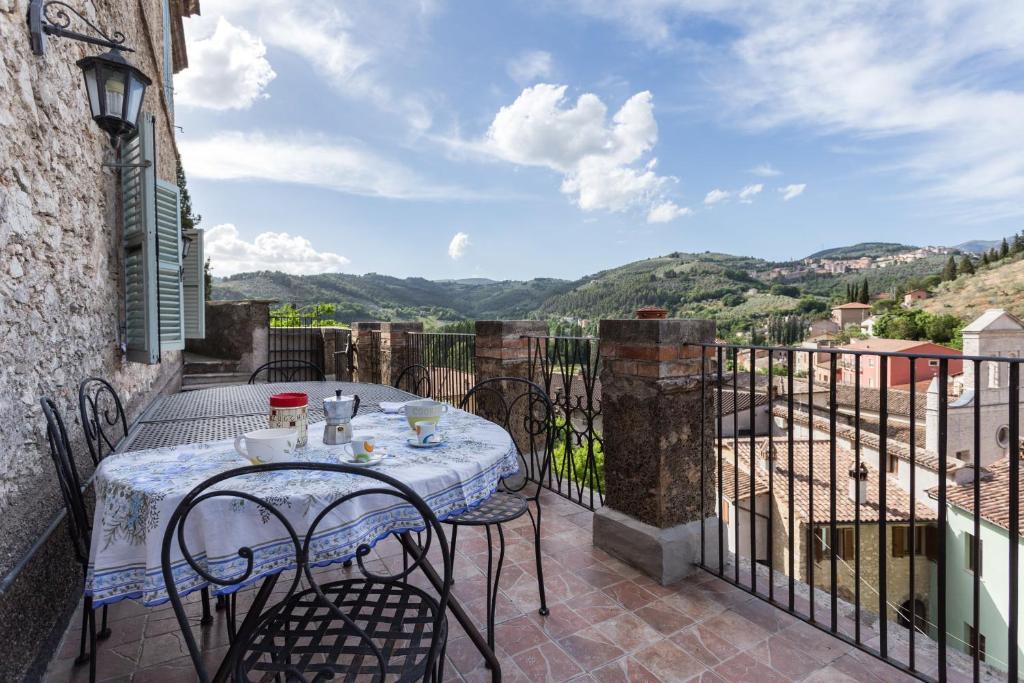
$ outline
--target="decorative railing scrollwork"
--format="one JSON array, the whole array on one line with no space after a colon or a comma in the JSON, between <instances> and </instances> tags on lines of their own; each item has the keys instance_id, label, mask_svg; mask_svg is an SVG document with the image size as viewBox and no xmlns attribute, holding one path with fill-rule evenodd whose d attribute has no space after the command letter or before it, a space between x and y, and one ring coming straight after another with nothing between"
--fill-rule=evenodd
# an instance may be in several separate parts
<instances>
[{"instance_id":1,"label":"decorative railing scrollwork","mask_svg":"<svg viewBox=\"0 0 1024 683\"><path fill-rule=\"evenodd\" d=\"M121 51L134 51L125 45L126 36L120 31L105 32L79 11L62 0L30 0L28 20L31 36L33 52L38 55L44 54L46 42L45 35L55 35ZM95 35L71 30L72 23L76 19Z\"/></svg>"}]
</instances>

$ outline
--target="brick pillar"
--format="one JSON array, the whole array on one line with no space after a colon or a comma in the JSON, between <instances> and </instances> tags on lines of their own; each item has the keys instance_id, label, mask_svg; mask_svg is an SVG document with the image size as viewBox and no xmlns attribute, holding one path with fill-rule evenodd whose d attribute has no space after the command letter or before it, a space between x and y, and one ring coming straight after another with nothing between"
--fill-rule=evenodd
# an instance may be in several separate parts
<instances>
[{"instance_id":1,"label":"brick pillar","mask_svg":"<svg viewBox=\"0 0 1024 683\"><path fill-rule=\"evenodd\" d=\"M475 382L500 377L519 377L531 379L529 369L529 343L523 336L544 336L548 334L547 322L522 320L518 321L476 321L475 360ZM498 400L492 395L483 392L478 398L476 404L477 414L488 419L493 418L497 421L498 408L491 404ZM513 424L513 436L522 453L530 452L528 438L525 434L525 427L518 435ZM509 388L509 399L524 392L522 385Z\"/></svg>"},{"instance_id":2,"label":"brick pillar","mask_svg":"<svg viewBox=\"0 0 1024 683\"><path fill-rule=\"evenodd\" d=\"M409 352L409 339L407 333L412 332L422 333L424 325L420 322L385 322L380 325L381 336L380 362L381 368L381 376L380 383L393 386L398 379L403 369L412 363Z\"/></svg>"},{"instance_id":3,"label":"brick pillar","mask_svg":"<svg viewBox=\"0 0 1024 683\"><path fill-rule=\"evenodd\" d=\"M714 511L713 407L710 387L701 401L701 350L693 344L714 342L715 322L699 320L603 320L599 323L603 364L601 374L605 464L605 506L594 515L594 544L666 584L679 580L691 572L699 559L701 523L713 530L702 512L700 483L703 459L705 510ZM707 358L707 373L713 372L713 358Z\"/></svg>"},{"instance_id":4,"label":"brick pillar","mask_svg":"<svg viewBox=\"0 0 1024 683\"><path fill-rule=\"evenodd\" d=\"M379 376L374 376L371 367L371 356L374 352L372 345L371 332L380 330L381 322L353 322L352 327L353 342L355 349L355 369L353 373L353 381L367 383L375 383L379 381Z\"/></svg>"}]
</instances>

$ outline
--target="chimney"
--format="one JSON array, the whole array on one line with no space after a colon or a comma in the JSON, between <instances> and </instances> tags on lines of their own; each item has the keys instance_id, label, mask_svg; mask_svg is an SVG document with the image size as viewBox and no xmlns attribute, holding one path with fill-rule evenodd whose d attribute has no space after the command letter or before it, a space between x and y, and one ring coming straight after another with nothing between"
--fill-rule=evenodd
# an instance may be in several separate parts
<instances>
[{"instance_id":1,"label":"chimney","mask_svg":"<svg viewBox=\"0 0 1024 683\"><path fill-rule=\"evenodd\" d=\"M637 319L666 319L668 315L668 310L661 307L648 305L636 309L635 313Z\"/></svg>"},{"instance_id":2,"label":"chimney","mask_svg":"<svg viewBox=\"0 0 1024 683\"><path fill-rule=\"evenodd\" d=\"M867 499L868 484L867 486L868 471L865 465L861 462L859 470L855 468L851 468L848 473L849 475L849 482L848 493L850 500L856 503L859 501L862 505Z\"/></svg>"}]
</instances>

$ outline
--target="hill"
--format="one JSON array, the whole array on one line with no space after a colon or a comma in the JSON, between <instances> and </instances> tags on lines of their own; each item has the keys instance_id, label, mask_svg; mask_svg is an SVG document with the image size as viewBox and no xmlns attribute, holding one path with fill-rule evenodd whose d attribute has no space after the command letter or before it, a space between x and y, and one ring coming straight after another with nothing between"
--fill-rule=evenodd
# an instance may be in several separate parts
<instances>
[{"instance_id":1,"label":"hill","mask_svg":"<svg viewBox=\"0 0 1024 683\"><path fill-rule=\"evenodd\" d=\"M972 320L989 308L1004 308L1015 315L1024 316L1024 260L1006 260L987 267L979 268L975 274L970 276L961 276L955 280L941 284L936 288L935 297L919 302L920 308L933 313L942 313L955 315L966 321Z\"/></svg>"},{"instance_id":2,"label":"hill","mask_svg":"<svg viewBox=\"0 0 1024 683\"><path fill-rule=\"evenodd\" d=\"M906 252L914 249L915 247L898 243L878 242L865 242L856 244L822 250L805 257L811 259L848 259L866 257L877 257Z\"/></svg>"},{"instance_id":3,"label":"hill","mask_svg":"<svg viewBox=\"0 0 1024 683\"><path fill-rule=\"evenodd\" d=\"M975 254L981 254L995 248L998 249L1001 244L1001 240L972 240L956 245L954 248L960 251Z\"/></svg>"}]
</instances>

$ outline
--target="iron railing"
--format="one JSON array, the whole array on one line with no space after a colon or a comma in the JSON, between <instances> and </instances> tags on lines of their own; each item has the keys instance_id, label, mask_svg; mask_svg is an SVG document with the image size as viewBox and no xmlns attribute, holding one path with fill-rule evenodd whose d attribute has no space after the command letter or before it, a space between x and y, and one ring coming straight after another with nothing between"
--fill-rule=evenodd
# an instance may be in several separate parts
<instances>
[{"instance_id":1,"label":"iron railing","mask_svg":"<svg viewBox=\"0 0 1024 683\"><path fill-rule=\"evenodd\" d=\"M1017 680L1019 670L1020 420L1020 359L992 356L766 347L718 343L700 345L702 417L714 426L701 437L701 494L704 516L718 521L701 527L701 567L846 642L924 681L956 678ZM890 422L906 423L905 434L916 435L924 402L925 443L912 436L903 443L891 435ZM888 404L890 391L908 390L910 404L894 415ZM799 359L823 382L794 383ZM863 410L862 394L873 389L871 411ZM759 365L757 356L774 359Z\"/></svg>"},{"instance_id":2,"label":"iron railing","mask_svg":"<svg viewBox=\"0 0 1024 683\"><path fill-rule=\"evenodd\" d=\"M551 466L542 485L592 510L602 505L604 497L604 471L600 387L599 377L601 364L599 340L594 337L526 336L529 353L529 377L544 388L554 405L556 413L556 434ZM536 481L540 474L532 471L530 476Z\"/></svg>"},{"instance_id":3,"label":"iron railing","mask_svg":"<svg viewBox=\"0 0 1024 683\"><path fill-rule=\"evenodd\" d=\"M367 373L364 377L361 359L360 363L360 381L374 383L382 383L382 349L381 347L382 339L380 330L370 330L370 343L368 348L367 369Z\"/></svg>"},{"instance_id":4,"label":"iron railing","mask_svg":"<svg viewBox=\"0 0 1024 683\"><path fill-rule=\"evenodd\" d=\"M407 338L405 367L421 365L428 381L422 382L422 377L411 373L406 376L407 385L398 387L423 395L430 394L431 398L458 406L475 383L475 347L476 335L471 333L434 333L408 332ZM466 406L471 412L474 406Z\"/></svg>"},{"instance_id":5,"label":"iron railing","mask_svg":"<svg viewBox=\"0 0 1024 683\"><path fill-rule=\"evenodd\" d=\"M325 354L324 333L337 334L334 330L327 331L324 326L335 322L327 320L322 313L312 310L298 309L288 306L280 309L270 311L268 335L268 361L300 361L313 364L323 371L326 359ZM266 378L267 382L290 381L310 381L318 379L314 370L298 363L293 367L284 363L266 370Z\"/></svg>"}]
</instances>

